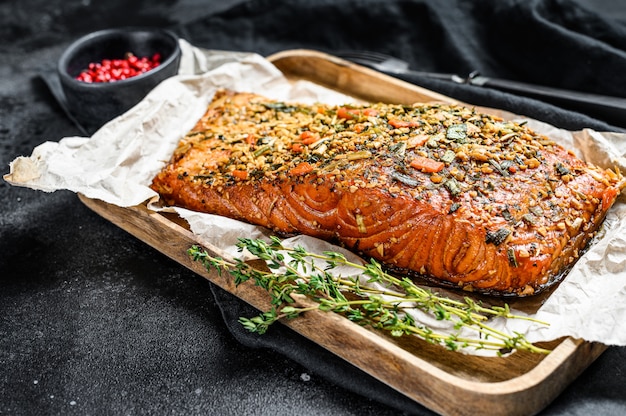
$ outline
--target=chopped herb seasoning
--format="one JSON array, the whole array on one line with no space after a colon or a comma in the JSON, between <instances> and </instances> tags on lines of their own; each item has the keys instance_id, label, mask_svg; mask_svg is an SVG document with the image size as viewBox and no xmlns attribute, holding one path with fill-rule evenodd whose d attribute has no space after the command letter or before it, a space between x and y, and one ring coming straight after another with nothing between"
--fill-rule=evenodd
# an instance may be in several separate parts
<instances>
[{"instance_id":1,"label":"chopped herb seasoning","mask_svg":"<svg viewBox=\"0 0 626 416\"><path fill-rule=\"evenodd\" d=\"M456 154L453 150L449 149L444 152L444 153L441 157L441 161L442 161L446 163L450 163L455 159L456 155Z\"/></svg>"},{"instance_id":2,"label":"chopped herb seasoning","mask_svg":"<svg viewBox=\"0 0 626 416\"><path fill-rule=\"evenodd\" d=\"M488 231L486 234L486 243L494 244L494 245L498 246L504 242L508 238L511 233L510 229L502 228L496 231Z\"/></svg>"},{"instance_id":3,"label":"chopped herb seasoning","mask_svg":"<svg viewBox=\"0 0 626 416\"><path fill-rule=\"evenodd\" d=\"M525 214L521 217L522 221L531 226L536 224L536 220L534 215L530 213L526 213L528 214Z\"/></svg>"},{"instance_id":4,"label":"chopped herb seasoning","mask_svg":"<svg viewBox=\"0 0 626 416\"><path fill-rule=\"evenodd\" d=\"M558 162L557 164L556 162L555 168L558 174L562 176L571 174L570 170L565 167L562 163Z\"/></svg>"},{"instance_id":5,"label":"chopped herb seasoning","mask_svg":"<svg viewBox=\"0 0 626 416\"><path fill-rule=\"evenodd\" d=\"M507 206L501 211L500 215L508 221L506 222L512 222L514 219Z\"/></svg>"},{"instance_id":6,"label":"chopped herb seasoning","mask_svg":"<svg viewBox=\"0 0 626 416\"><path fill-rule=\"evenodd\" d=\"M495 169L499 174L505 177L507 177L509 176L509 172L498 163L497 161L493 159L489 159L489 162Z\"/></svg>"},{"instance_id":7,"label":"chopped herb seasoning","mask_svg":"<svg viewBox=\"0 0 626 416\"><path fill-rule=\"evenodd\" d=\"M516 251L512 248L508 248L507 251L507 257L509 262L512 267L518 267L518 264L515 252Z\"/></svg>"},{"instance_id":8,"label":"chopped herb seasoning","mask_svg":"<svg viewBox=\"0 0 626 416\"><path fill-rule=\"evenodd\" d=\"M467 135L467 125L463 123L464 124L456 124L448 127L446 134L446 138L461 144L466 143Z\"/></svg>"},{"instance_id":9,"label":"chopped herb seasoning","mask_svg":"<svg viewBox=\"0 0 626 416\"><path fill-rule=\"evenodd\" d=\"M401 182L409 186L414 187L418 186L419 182L415 179L410 176L396 171L392 171L390 175L394 180Z\"/></svg>"},{"instance_id":10,"label":"chopped herb seasoning","mask_svg":"<svg viewBox=\"0 0 626 416\"><path fill-rule=\"evenodd\" d=\"M266 102L262 104L268 109L274 110L277 111L290 113L295 111L298 110L298 107L290 105L288 105L283 102Z\"/></svg>"},{"instance_id":11,"label":"chopped herb seasoning","mask_svg":"<svg viewBox=\"0 0 626 416\"><path fill-rule=\"evenodd\" d=\"M444 185L448 191L449 191L452 197L456 197L457 196L461 193L461 189L458 182L455 178L450 178L444 182Z\"/></svg>"}]
</instances>

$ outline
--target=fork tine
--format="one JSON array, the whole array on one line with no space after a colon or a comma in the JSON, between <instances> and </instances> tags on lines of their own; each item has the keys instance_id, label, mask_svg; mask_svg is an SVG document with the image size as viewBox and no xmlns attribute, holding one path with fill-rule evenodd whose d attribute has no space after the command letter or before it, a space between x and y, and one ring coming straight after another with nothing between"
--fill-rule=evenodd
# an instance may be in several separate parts
<instances>
[{"instance_id":1,"label":"fork tine","mask_svg":"<svg viewBox=\"0 0 626 416\"><path fill-rule=\"evenodd\" d=\"M376 67L381 64L379 62L375 62L370 59L364 59L356 57L341 57L353 63L361 65L373 67Z\"/></svg>"},{"instance_id":2,"label":"fork tine","mask_svg":"<svg viewBox=\"0 0 626 416\"><path fill-rule=\"evenodd\" d=\"M342 51L335 53L335 55L345 59L355 59L366 60L370 62L375 62L379 63L391 59L399 59L379 52L368 51Z\"/></svg>"},{"instance_id":3,"label":"fork tine","mask_svg":"<svg viewBox=\"0 0 626 416\"><path fill-rule=\"evenodd\" d=\"M354 52L350 51L344 53L340 52L335 55L358 64L368 66L378 70L396 73L405 71L409 69L409 64L408 62L391 56L376 52L364 51L358 51Z\"/></svg>"}]
</instances>

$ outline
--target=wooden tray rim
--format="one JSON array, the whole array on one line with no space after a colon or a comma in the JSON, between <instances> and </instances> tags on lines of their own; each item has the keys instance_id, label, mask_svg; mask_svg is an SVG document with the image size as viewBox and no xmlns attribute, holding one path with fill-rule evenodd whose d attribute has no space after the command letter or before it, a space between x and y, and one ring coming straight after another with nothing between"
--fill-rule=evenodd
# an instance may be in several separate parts
<instances>
[{"instance_id":1,"label":"wooden tray rim","mask_svg":"<svg viewBox=\"0 0 626 416\"><path fill-rule=\"evenodd\" d=\"M608 347L597 343L589 343L571 338L562 339L552 352L526 373L504 381L486 382L465 379L450 373L380 337L371 342L387 354L410 368L413 375L429 376L433 388L448 388L459 401L438 402L428 395L429 388L424 388L424 379L404 375L401 381L397 382L345 354L332 345L324 345L310 328L331 322L353 333L357 338L371 341L374 333L335 314L315 312L304 317L283 323L298 332L428 408L441 414L460 415L471 415L478 411L488 414L497 414L505 410L509 414L533 414L541 410L559 394L567 385ZM253 288L248 291L236 288L215 273L208 272L189 259L185 250L193 243L199 243L192 232L161 214L150 210L144 204L133 207L120 207L79 195L79 199L93 211L179 263L230 292L259 309L263 308L255 298L266 294L259 288ZM353 75L358 79L369 79L418 96L430 97L435 101L454 103L458 101L322 52L303 49L283 51L267 57L285 73L291 63L300 61L314 70L306 76L310 81L328 84L327 80L316 80L314 68L321 62ZM164 233L182 240L175 243L156 237ZM414 391L406 388L407 378L409 385L421 386ZM219 254L219 249L205 246L209 250ZM303 74L285 74L297 79ZM342 75L338 73L337 80L341 81ZM539 395L544 390L550 394Z\"/></svg>"}]
</instances>

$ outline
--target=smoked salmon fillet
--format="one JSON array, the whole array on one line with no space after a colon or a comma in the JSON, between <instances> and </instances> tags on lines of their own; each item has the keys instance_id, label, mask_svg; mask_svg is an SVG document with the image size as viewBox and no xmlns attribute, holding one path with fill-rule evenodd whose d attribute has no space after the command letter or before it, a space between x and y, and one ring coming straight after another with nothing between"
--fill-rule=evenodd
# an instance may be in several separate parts
<instances>
[{"instance_id":1,"label":"smoked salmon fillet","mask_svg":"<svg viewBox=\"0 0 626 416\"><path fill-rule=\"evenodd\" d=\"M338 106L293 104L273 101L254 94L219 91L203 116L180 142L169 163L156 175L151 185L166 204L221 215L263 226L283 235L300 233L336 242L360 254L379 260L387 267L445 285L489 294L524 296L537 293L558 281L587 247L624 184L619 171L603 169L584 162L564 148L522 124L505 121L464 106L429 104L400 105L384 104Z\"/></svg>"}]
</instances>

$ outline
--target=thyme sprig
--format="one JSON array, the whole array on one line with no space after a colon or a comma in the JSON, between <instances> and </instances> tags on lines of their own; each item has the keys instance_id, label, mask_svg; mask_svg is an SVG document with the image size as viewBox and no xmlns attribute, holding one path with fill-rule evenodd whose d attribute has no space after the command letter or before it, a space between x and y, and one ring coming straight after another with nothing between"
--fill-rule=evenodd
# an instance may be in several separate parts
<instances>
[{"instance_id":1,"label":"thyme sprig","mask_svg":"<svg viewBox=\"0 0 626 416\"><path fill-rule=\"evenodd\" d=\"M200 247L194 245L187 251L193 260L201 263L208 270L215 269L220 275L224 270L234 277L235 284L239 285L250 280L270 294L272 308L252 318L241 317L239 321L248 331L264 334L272 323L284 318L293 319L308 311L316 310L339 313L358 324L388 331L394 336L412 334L432 343L444 346L450 350L465 348L493 350L500 354L516 350L548 354L548 350L533 345L520 333L508 334L488 325L488 321L495 317L527 320L546 325L532 318L512 314L508 305L487 307L467 297L461 301L442 296L430 290L417 286L409 277L397 277L385 272L376 260L361 264L350 261L341 253L326 251L321 254L309 252L301 246L287 247L275 236L268 241L240 238L237 246L240 253L246 250L266 263L268 269L256 267L240 259L229 260L212 256ZM452 333L438 332L418 322L408 310L417 309L441 321L451 321ZM354 276L344 277L337 273L330 273L339 266L346 266L356 271ZM315 302L302 306L294 300L294 295L302 295ZM471 337L466 334L473 331L477 336Z\"/></svg>"}]
</instances>

